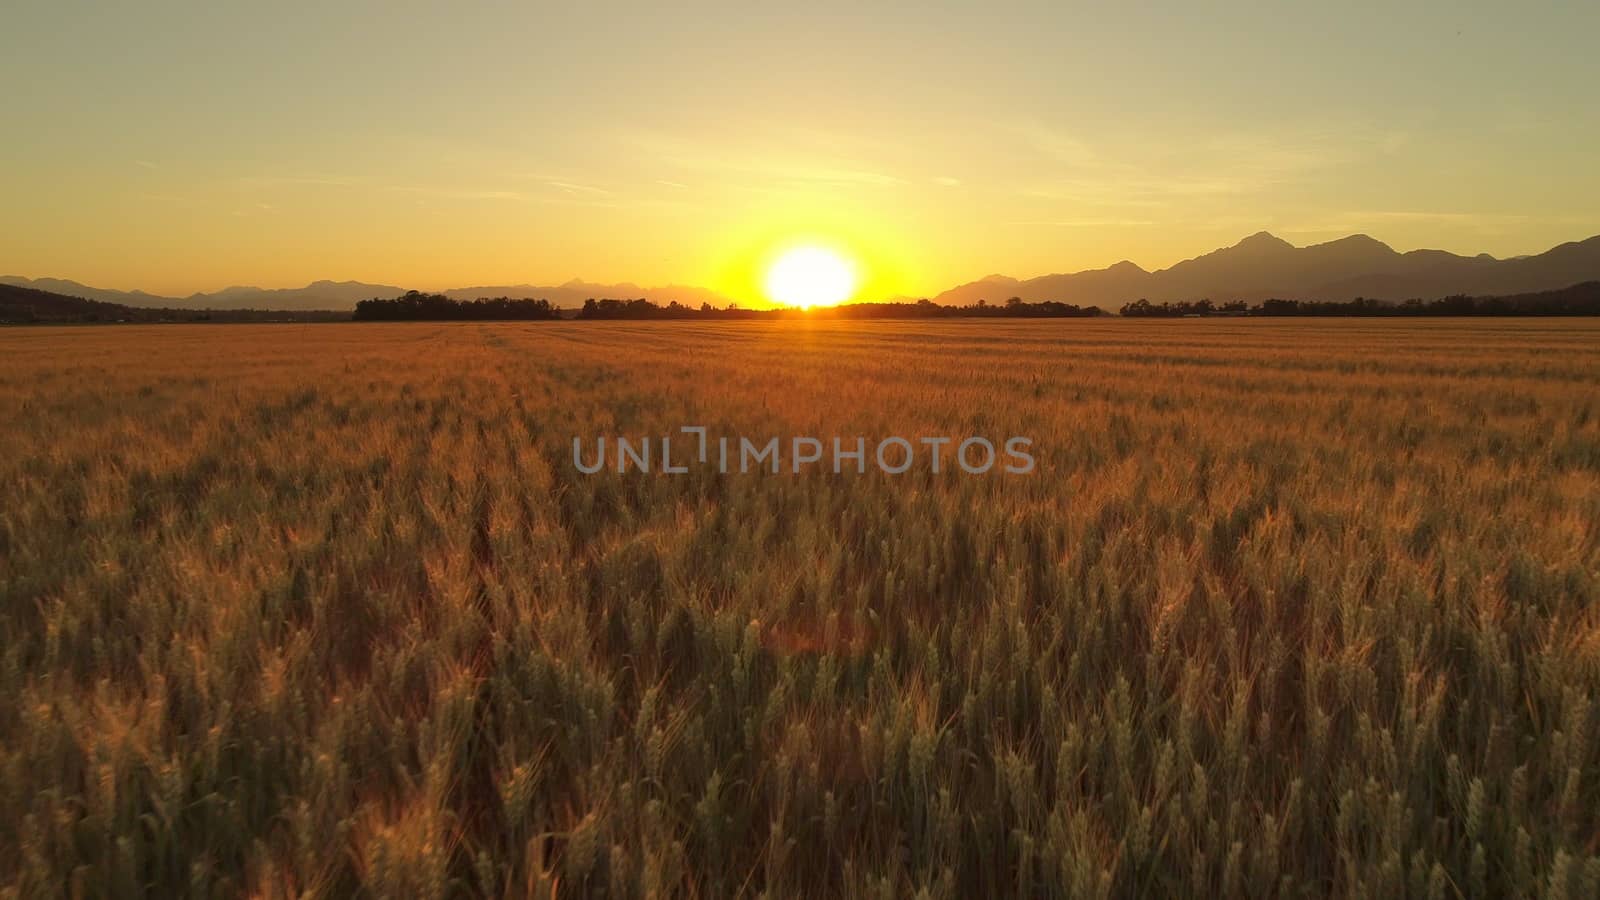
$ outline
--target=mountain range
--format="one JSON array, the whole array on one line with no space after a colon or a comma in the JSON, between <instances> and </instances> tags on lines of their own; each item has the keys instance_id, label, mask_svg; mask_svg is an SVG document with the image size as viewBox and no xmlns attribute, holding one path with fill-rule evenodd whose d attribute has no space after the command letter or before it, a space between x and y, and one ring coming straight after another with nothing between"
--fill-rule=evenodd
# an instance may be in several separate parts
<instances>
[{"instance_id":1,"label":"mountain range","mask_svg":"<svg viewBox=\"0 0 1600 900\"><path fill-rule=\"evenodd\" d=\"M0 276L1 284L141 308L199 309L340 310L352 310L358 301L375 297L392 298L404 293L405 287L349 281L316 281L302 288L274 289L238 285L213 292L192 294L186 297L170 297L141 292L92 287L73 281L54 278L31 279L18 276ZM528 284L464 287L441 292L455 300L499 297L549 299L557 307L581 307L588 298L632 299L646 297L663 304L673 301L696 307L706 302L721 308L731 302L729 298L709 289L676 285L648 289L632 283L601 284L574 280L562 284L545 286Z\"/></svg>"},{"instance_id":2,"label":"mountain range","mask_svg":"<svg viewBox=\"0 0 1600 900\"><path fill-rule=\"evenodd\" d=\"M1014 296L1029 302L1051 301L1113 308L1141 298L1156 302L1210 299L1216 301L1280 299L1346 301L1359 297L1382 300L1431 299L1458 294L1503 295L1551 290L1600 277L1600 236L1564 244L1538 255L1501 260L1486 254L1468 257L1437 250L1417 250L1401 253L1363 233L1324 243L1297 247L1263 230L1235 244L1153 272L1126 260L1106 268L1020 280L997 274L947 290L931 299L943 305L970 305L982 300L995 304Z\"/></svg>"},{"instance_id":3,"label":"mountain range","mask_svg":"<svg viewBox=\"0 0 1600 900\"><path fill-rule=\"evenodd\" d=\"M994 305L1015 296L1029 302L1051 301L1112 309L1141 298L1154 302L1210 299L1214 301L1282 299L1344 301L1359 297L1382 300L1431 299L1453 295L1508 295L1557 289L1600 278L1600 236L1558 246L1538 255L1501 259L1484 254L1469 257L1438 250L1397 251L1363 233L1301 248L1263 231L1230 246L1151 272L1127 260L1105 268L1022 279L993 275L946 290L931 299L943 305L972 305L982 300ZM62 279L0 276L0 283L131 306L206 309L348 310L360 299L397 296L405 291L399 286L355 282L316 281L302 288L278 289L239 286L181 298L91 287ZM680 285L646 288L628 282L608 284L572 280L560 285L525 284L465 287L442 291L454 300L488 297L543 298L560 307L580 307L587 298L648 299L664 305L672 301L696 308L705 302L723 308L731 299L707 288Z\"/></svg>"}]
</instances>

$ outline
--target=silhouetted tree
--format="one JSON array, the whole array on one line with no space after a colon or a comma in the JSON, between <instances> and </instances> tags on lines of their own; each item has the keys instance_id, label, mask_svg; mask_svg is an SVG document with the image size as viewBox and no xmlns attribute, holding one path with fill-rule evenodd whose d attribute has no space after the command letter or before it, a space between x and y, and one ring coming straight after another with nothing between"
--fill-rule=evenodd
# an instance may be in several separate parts
<instances>
[{"instance_id":1,"label":"silhouetted tree","mask_svg":"<svg viewBox=\"0 0 1600 900\"><path fill-rule=\"evenodd\" d=\"M547 299L480 298L470 301L458 301L442 295L409 291L399 297L391 299L376 298L358 301L352 318L368 321L430 320L437 321L535 320L556 318L560 314Z\"/></svg>"}]
</instances>

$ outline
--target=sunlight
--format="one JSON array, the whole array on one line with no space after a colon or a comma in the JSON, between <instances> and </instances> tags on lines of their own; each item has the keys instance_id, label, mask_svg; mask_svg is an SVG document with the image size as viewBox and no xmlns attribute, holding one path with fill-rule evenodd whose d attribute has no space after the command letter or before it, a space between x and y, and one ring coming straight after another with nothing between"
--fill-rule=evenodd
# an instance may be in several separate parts
<instances>
[{"instance_id":1,"label":"sunlight","mask_svg":"<svg viewBox=\"0 0 1600 900\"><path fill-rule=\"evenodd\" d=\"M858 280L855 265L840 253L820 246L807 245L792 248L780 254L765 272L764 286L767 296L776 303L806 309L821 306L833 306L850 299L856 291Z\"/></svg>"}]
</instances>

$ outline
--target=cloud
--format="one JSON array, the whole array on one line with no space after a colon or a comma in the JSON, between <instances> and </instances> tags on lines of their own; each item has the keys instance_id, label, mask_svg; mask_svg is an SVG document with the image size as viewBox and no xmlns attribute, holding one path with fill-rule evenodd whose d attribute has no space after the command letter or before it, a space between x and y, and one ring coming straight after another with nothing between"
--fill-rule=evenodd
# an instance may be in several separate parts
<instances>
[{"instance_id":1,"label":"cloud","mask_svg":"<svg viewBox=\"0 0 1600 900\"><path fill-rule=\"evenodd\" d=\"M491 200L518 201L528 199L526 195L519 192L489 189L463 189L416 185L388 185L383 187L385 192L410 194L430 198L452 200Z\"/></svg>"},{"instance_id":2,"label":"cloud","mask_svg":"<svg viewBox=\"0 0 1600 900\"><path fill-rule=\"evenodd\" d=\"M1310 234L1347 234L1389 224L1418 224L1461 228L1486 233L1502 233L1533 225L1591 227L1596 222L1595 217L1564 215L1547 216L1483 212L1424 210L1350 210L1326 213L1309 220L1278 225L1282 231Z\"/></svg>"},{"instance_id":3,"label":"cloud","mask_svg":"<svg viewBox=\"0 0 1600 900\"><path fill-rule=\"evenodd\" d=\"M1162 176L1120 167L1098 177L1053 179L1022 186L1016 190L1019 195L1041 199L1070 201L1089 204L1146 207L1159 207L1178 197L1220 196L1247 192L1260 186L1252 180L1222 177Z\"/></svg>"},{"instance_id":4,"label":"cloud","mask_svg":"<svg viewBox=\"0 0 1600 900\"><path fill-rule=\"evenodd\" d=\"M286 187L300 186L323 187L353 187L365 183L366 179L356 176L330 175L274 175L259 174L241 176L235 180L243 187Z\"/></svg>"},{"instance_id":5,"label":"cloud","mask_svg":"<svg viewBox=\"0 0 1600 900\"><path fill-rule=\"evenodd\" d=\"M1095 147L1070 132L1038 124L1019 127L1025 145L1046 162L1045 173L1016 188L1023 196L1093 203L1161 203L1174 199L1233 196L1275 190L1289 184L1304 182L1337 167L1394 153L1408 142L1404 133L1347 122L1320 122L1269 129L1243 130L1170 137L1164 140L1125 140L1111 147Z\"/></svg>"},{"instance_id":6,"label":"cloud","mask_svg":"<svg viewBox=\"0 0 1600 900\"><path fill-rule=\"evenodd\" d=\"M761 170L782 180L838 185L889 187L907 184L904 179L882 172L859 168L779 164Z\"/></svg>"},{"instance_id":7,"label":"cloud","mask_svg":"<svg viewBox=\"0 0 1600 900\"><path fill-rule=\"evenodd\" d=\"M605 196L611 196L615 193L610 190L567 180L547 180L542 183L548 186L553 187L570 194L585 194Z\"/></svg>"},{"instance_id":8,"label":"cloud","mask_svg":"<svg viewBox=\"0 0 1600 900\"><path fill-rule=\"evenodd\" d=\"M838 153L836 136L823 133L784 131L780 140L756 131L736 141L708 141L703 138L659 132L636 132L626 136L644 156L677 169L760 182L755 185L732 185L749 189L769 189L786 185L893 188L909 182L859 154Z\"/></svg>"},{"instance_id":9,"label":"cloud","mask_svg":"<svg viewBox=\"0 0 1600 900\"><path fill-rule=\"evenodd\" d=\"M1056 163L1077 166L1093 165L1100 162L1100 154L1075 132L1042 122L1022 122L1014 125L1009 129L1023 145Z\"/></svg>"},{"instance_id":10,"label":"cloud","mask_svg":"<svg viewBox=\"0 0 1600 900\"><path fill-rule=\"evenodd\" d=\"M1006 222L1005 225L1020 227L1093 228L1098 227L1134 227L1153 226L1159 224L1152 220L1101 218L1082 218L1074 219L1019 221Z\"/></svg>"}]
</instances>

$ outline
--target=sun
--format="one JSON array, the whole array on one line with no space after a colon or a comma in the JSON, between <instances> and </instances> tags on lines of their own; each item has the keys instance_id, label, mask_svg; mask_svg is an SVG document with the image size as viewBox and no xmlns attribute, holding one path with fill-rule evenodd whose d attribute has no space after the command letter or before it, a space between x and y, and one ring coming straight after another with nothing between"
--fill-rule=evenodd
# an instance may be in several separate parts
<instances>
[{"instance_id":1,"label":"sun","mask_svg":"<svg viewBox=\"0 0 1600 900\"><path fill-rule=\"evenodd\" d=\"M839 253L821 246L802 246L787 250L777 257L767 269L764 281L765 292L774 302L802 308L836 305L851 298L857 289L857 273L852 262Z\"/></svg>"}]
</instances>

